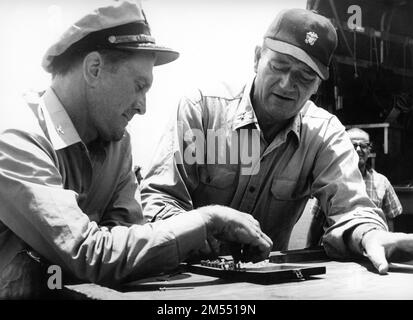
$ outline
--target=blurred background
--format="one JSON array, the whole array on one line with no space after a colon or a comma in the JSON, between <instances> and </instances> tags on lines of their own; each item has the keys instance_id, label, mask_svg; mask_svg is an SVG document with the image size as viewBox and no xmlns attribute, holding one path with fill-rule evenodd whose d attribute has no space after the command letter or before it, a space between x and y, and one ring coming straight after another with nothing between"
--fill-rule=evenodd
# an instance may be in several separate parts
<instances>
[{"instance_id":1,"label":"blurred background","mask_svg":"<svg viewBox=\"0 0 413 320\"><path fill-rule=\"evenodd\" d=\"M263 34L275 15L284 8L298 7L305 8L307 0L144 0L142 3L154 36L158 43L178 50L182 55L174 63L154 68L154 84L147 97L147 113L143 116L136 116L128 125L132 136L134 164L142 167L144 175L166 123L175 109L180 96L188 88L204 83L224 80L233 81L242 81L253 72L254 46L261 44ZM0 53L0 94L1 104L0 123L7 120L7 114L14 111L11 103L12 97L28 90L43 90L50 84L50 76L40 66L41 59L48 46L74 21L100 4L114 2L114 0L73 0L69 1L57 0L16 0L0 2L0 39L2 43Z\"/></svg>"}]
</instances>

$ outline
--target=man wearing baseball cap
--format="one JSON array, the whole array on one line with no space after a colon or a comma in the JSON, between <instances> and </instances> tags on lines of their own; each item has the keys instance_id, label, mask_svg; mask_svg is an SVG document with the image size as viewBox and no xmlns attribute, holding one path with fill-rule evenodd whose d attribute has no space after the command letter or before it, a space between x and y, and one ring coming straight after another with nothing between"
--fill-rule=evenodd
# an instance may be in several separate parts
<instances>
[{"instance_id":1,"label":"man wearing baseball cap","mask_svg":"<svg viewBox=\"0 0 413 320\"><path fill-rule=\"evenodd\" d=\"M11 119L0 131L0 298L37 298L47 284L46 273L35 260L40 259L59 266L70 275L83 280L113 285L128 279L135 279L174 268L183 260L205 246L207 237L212 236L225 240L247 244L251 247L246 259L261 260L267 257L271 249L272 242L261 230L257 221L251 216L232 209L210 206L163 221L144 224L136 178L132 166L130 138L125 128L134 115L145 113L145 95L152 85L152 67L170 62L178 58L178 53L171 49L157 45L150 32L149 26L141 7L135 3L121 2L105 7L101 7L77 21L47 51L42 62L43 68L52 74L52 86L39 96L11 106L20 111L19 119Z\"/></svg>"},{"instance_id":2,"label":"man wearing baseball cap","mask_svg":"<svg viewBox=\"0 0 413 320\"><path fill-rule=\"evenodd\" d=\"M150 221L169 218L208 204L217 204L248 213L258 220L264 233L270 236L275 250L286 250L292 230L311 195L317 197L326 216L328 227L323 238L323 244L328 256L339 258L364 255L368 256L380 273L386 273L388 268L387 258L394 249L413 253L413 234L389 233L382 211L375 206L367 195L358 166L358 158L344 127L335 116L318 107L309 98L317 91L321 81L329 78L329 65L337 44L337 35L334 27L327 18L306 9L289 9L278 14L265 33L262 46L256 47L254 66L255 75L240 87L229 84L199 89L181 99L176 116L161 141L152 166L142 182L141 194L145 217ZM259 147L259 155L245 164L243 156L255 147ZM192 132L204 134L206 143L198 145L194 142L200 138ZM209 143L220 140L225 142L213 148ZM192 158L188 156L200 150L200 154ZM246 164L250 164L250 171L243 170ZM215 139L207 139L215 134Z\"/></svg>"}]
</instances>

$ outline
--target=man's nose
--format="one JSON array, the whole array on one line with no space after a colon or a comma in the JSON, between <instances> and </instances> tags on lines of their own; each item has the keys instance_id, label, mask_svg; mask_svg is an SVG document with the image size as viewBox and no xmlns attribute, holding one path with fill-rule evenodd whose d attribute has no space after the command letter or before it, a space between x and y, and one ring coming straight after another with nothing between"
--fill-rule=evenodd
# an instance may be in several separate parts
<instances>
[{"instance_id":1,"label":"man's nose","mask_svg":"<svg viewBox=\"0 0 413 320\"><path fill-rule=\"evenodd\" d=\"M290 72L286 72L282 74L280 83L280 87L284 89L289 89L290 85L291 85L290 80L291 82L291 74Z\"/></svg>"},{"instance_id":2,"label":"man's nose","mask_svg":"<svg viewBox=\"0 0 413 320\"><path fill-rule=\"evenodd\" d=\"M146 112L146 97L144 97L142 98L137 100L136 105L136 109L139 115L144 115Z\"/></svg>"}]
</instances>

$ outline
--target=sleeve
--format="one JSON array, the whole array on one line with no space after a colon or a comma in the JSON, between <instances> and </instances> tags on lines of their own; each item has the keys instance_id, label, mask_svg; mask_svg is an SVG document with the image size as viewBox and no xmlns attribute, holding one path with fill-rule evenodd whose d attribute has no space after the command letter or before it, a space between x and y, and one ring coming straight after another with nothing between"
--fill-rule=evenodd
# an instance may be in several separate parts
<instances>
[{"instance_id":1,"label":"sleeve","mask_svg":"<svg viewBox=\"0 0 413 320\"><path fill-rule=\"evenodd\" d=\"M194 157L204 157L204 152L197 152L196 148L204 148L204 145L199 145L198 141L204 141L203 137L204 135L201 104L202 97L198 95L191 98L185 97L179 102L177 113L170 122L157 148L155 157L147 173L142 182L141 190L142 204L144 212L144 216L147 221L155 221L159 219L164 219L178 214L184 211L189 211L193 209L193 205L191 197L192 194L199 184L198 169L197 163L199 159Z\"/></svg>"},{"instance_id":2,"label":"sleeve","mask_svg":"<svg viewBox=\"0 0 413 320\"><path fill-rule=\"evenodd\" d=\"M382 204L382 209L386 218L388 218L392 219L396 217L402 213L402 206L393 187L386 177L385 178L384 176L386 189Z\"/></svg>"},{"instance_id":3,"label":"sleeve","mask_svg":"<svg viewBox=\"0 0 413 320\"><path fill-rule=\"evenodd\" d=\"M143 225L115 226L110 229L98 225L87 217L77 205L77 193L63 188L61 177L57 168L56 156L49 142L44 137L21 132L7 130L0 135L0 219L14 234L51 262L60 266L82 280L107 284L112 284L131 278L136 278L172 269L194 250L203 246L206 236L206 228L202 216L188 213L163 221Z\"/></svg>"},{"instance_id":4,"label":"sleeve","mask_svg":"<svg viewBox=\"0 0 413 320\"><path fill-rule=\"evenodd\" d=\"M328 255L335 258L343 258L355 254L361 254L359 246L360 236L366 228L371 228L371 224L387 231L387 226L385 222L383 212L375 206L366 193L361 174L358 168L358 160L357 155L344 128L335 116L330 119L323 136L323 140L319 149L313 170L313 178L312 193L319 199L321 207L326 216L327 228L323 237L323 245Z\"/></svg>"},{"instance_id":5,"label":"sleeve","mask_svg":"<svg viewBox=\"0 0 413 320\"><path fill-rule=\"evenodd\" d=\"M119 163L120 167L120 178L107 209L105 211L101 221L100 220L100 225L111 227L118 225L130 226L132 224L143 224L143 218L140 195L136 176L133 170L133 164L131 150L130 137L128 133L125 138L123 151L121 151L122 157Z\"/></svg>"}]
</instances>

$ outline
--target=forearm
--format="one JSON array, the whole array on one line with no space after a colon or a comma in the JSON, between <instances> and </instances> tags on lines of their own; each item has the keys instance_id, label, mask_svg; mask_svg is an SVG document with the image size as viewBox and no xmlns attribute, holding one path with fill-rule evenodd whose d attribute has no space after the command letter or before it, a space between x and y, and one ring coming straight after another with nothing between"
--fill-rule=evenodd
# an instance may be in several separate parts
<instances>
[{"instance_id":1,"label":"forearm","mask_svg":"<svg viewBox=\"0 0 413 320\"><path fill-rule=\"evenodd\" d=\"M177 201L173 198L164 193L149 193L145 192L142 197L143 214L145 222L152 222L169 218L176 215L192 210L192 206L187 206L184 208L181 203Z\"/></svg>"},{"instance_id":2,"label":"forearm","mask_svg":"<svg viewBox=\"0 0 413 320\"><path fill-rule=\"evenodd\" d=\"M365 186L358 168L358 159L353 147L341 124L334 117L325 134L323 143L313 172L315 179L313 186L313 193L318 198L325 214L328 227L323 238L323 243L327 253L333 258L345 258L351 255L360 254L359 246L360 238L366 226L373 225L387 230L383 212L372 203L365 190Z\"/></svg>"},{"instance_id":3,"label":"forearm","mask_svg":"<svg viewBox=\"0 0 413 320\"><path fill-rule=\"evenodd\" d=\"M191 253L199 249L205 244L206 232L205 222L199 215L188 213L167 220L143 225L136 225L129 227L114 227L110 231L99 228L96 224L90 223L80 239L72 239L73 251L66 253L66 262L71 271L78 277L89 281L105 283L116 283L128 279L134 279L170 270L176 267Z\"/></svg>"},{"instance_id":4,"label":"forearm","mask_svg":"<svg viewBox=\"0 0 413 320\"><path fill-rule=\"evenodd\" d=\"M385 229L383 225L380 225L376 223L370 223L364 223L360 225L359 225L352 230L350 235L348 238L347 244L351 252L357 255L363 255L364 253L363 240L368 233L374 230L381 230L386 231L386 227Z\"/></svg>"},{"instance_id":5,"label":"forearm","mask_svg":"<svg viewBox=\"0 0 413 320\"><path fill-rule=\"evenodd\" d=\"M52 263L60 266L82 280L104 283L115 283L131 277L135 278L168 270L177 266L179 262L185 259L191 250L196 250L204 245L206 234L205 222L199 215L188 213L167 220L145 225L133 225L129 227L117 226L110 229L98 226L96 222L92 221L76 207L62 203L59 207L46 207L46 203L37 197L37 204L41 203L37 210L32 209L37 206L32 202L29 206L21 206L22 201L16 206L4 201L5 205L0 210L0 215L5 224L22 240ZM51 204L57 200L58 189L49 198ZM66 198L70 198L69 194L65 194Z\"/></svg>"},{"instance_id":6,"label":"forearm","mask_svg":"<svg viewBox=\"0 0 413 320\"><path fill-rule=\"evenodd\" d=\"M24 144L20 139L21 145L21 150L15 150L8 144L10 150L3 148L0 154L0 204L0 219L11 232L52 263L59 265L65 270L84 280L98 282L118 282L130 277L138 277L172 268L185 258L189 251L203 245L206 238L205 223L198 215L190 215L146 225L114 226L110 229L97 224L99 220L91 221L89 217L78 205L78 193L64 188L61 176L49 154L42 153L32 142ZM31 162L20 160L19 156L26 155L29 149L34 148ZM115 208L123 202L120 198L115 201ZM128 187L131 194L133 189Z\"/></svg>"},{"instance_id":7,"label":"forearm","mask_svg":"<svg viewBox=\"0 0 413 320\"><path fill-rule=\"evenodd\" d=\"M369 208L356 209L343 215L340 220L339 220L329 228L327 230L323 238L323 243L327 254L333 258L347 258L354 255L359 256L363 254L363 250L361 248L361 242L364 233L370 229L375 228L382 230L387 230L387 225L374 210L369 210Z\"/></svg>"}]
</instances>

